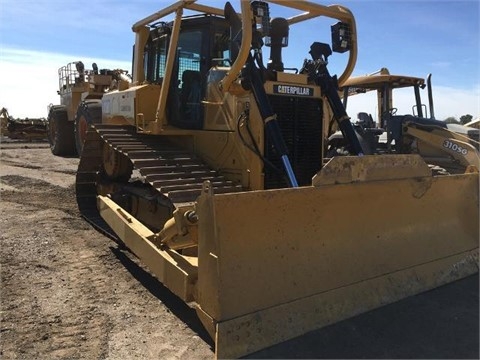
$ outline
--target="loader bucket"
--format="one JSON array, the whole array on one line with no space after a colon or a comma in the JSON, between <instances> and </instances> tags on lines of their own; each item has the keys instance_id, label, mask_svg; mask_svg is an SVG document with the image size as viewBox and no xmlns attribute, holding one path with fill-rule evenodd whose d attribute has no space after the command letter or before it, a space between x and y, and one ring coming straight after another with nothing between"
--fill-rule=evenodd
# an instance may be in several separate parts
<instances>
[{"instance_id":1,"label":"loader bucket","mask_svg":"<svg viewBox=\"0 0 480 360\"><path fill-rule=\"evenodd\" d=\"M216 340L216 358L233 358L245 355L350 317L478 272L479 207L478 186L478 173L436 177L429 175L421 176L424 164L421 160L414 175L380 181L374 174L361 181L351 179L342 184L330 184L299 188L214 195L206 186L195 207L199 217L199 241L197 299L199 316ZM404 159L408 164L420 159L411 156ZM369 164L367 159L357 161ZM378 173L385 178L381 168Z\"/></svg>"}]
</instances>

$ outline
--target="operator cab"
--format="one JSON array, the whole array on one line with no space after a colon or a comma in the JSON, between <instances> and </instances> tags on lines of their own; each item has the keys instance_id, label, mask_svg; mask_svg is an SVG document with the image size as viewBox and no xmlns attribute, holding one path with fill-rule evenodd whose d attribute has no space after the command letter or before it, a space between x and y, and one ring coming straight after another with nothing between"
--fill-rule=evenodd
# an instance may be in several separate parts
<instances>
[{"instance_id":1,"label":"operator cab","mask_svg":"<svg viewBox=\"0 0 480 360\"><path fill-rule=\"evenodd\" d=\"M224 18L211 15L195 16L183 19L177 47L173 72L170 84L169 96L167 102L167 112L170 124L177 127L187 129L201 129L203 125L203 118L204 110L201 102L205 95L207 74L211 67L229 61L229 30L229 26ZM149 82L155 84L162 84L165 74L166 61L173 23L162 22L151 25L150 35L144 51L144 63L145 79Z\"/></svg>"}]
</instances>

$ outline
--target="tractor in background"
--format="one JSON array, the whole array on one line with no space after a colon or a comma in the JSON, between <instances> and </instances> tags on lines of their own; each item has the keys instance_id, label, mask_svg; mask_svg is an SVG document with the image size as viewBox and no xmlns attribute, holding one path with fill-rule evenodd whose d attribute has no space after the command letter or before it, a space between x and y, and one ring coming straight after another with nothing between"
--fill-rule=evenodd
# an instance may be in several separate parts
<instances>
[{"instance_id":1,"label":"tractor in background","mask_svg":"<svg viewBox=\"0 0 480 360\"><path fill-rule=\"evenodd\" d=\"M359 112L353 122L356 134L364 149L366 154L376 154L396 152L403 153L418 153L435 169L441 169L450 173L462 173L470 162L465 156L475 158L479 148L479 130L458 124L451 124L435 119L431 78L431 73L425 79L406 75L391 74L387 68L383 68L378 71L368 75L351 77L338 87L342 97L343 106L347 109L349 99L353 96L357 98L372 92L376 93L376 105L377 113L373 116L366 112ZM328 155L333 156L348 153L348 144L341 132L337 131L329 136L328 149ZM411 90L412 107L410 113L401 114L396 107L399 89L406 89ZM422 101L421 91L426 89L428 98L428 107ZM458 141L462 143L453 144Z\"/></svg>"}]
</instances>

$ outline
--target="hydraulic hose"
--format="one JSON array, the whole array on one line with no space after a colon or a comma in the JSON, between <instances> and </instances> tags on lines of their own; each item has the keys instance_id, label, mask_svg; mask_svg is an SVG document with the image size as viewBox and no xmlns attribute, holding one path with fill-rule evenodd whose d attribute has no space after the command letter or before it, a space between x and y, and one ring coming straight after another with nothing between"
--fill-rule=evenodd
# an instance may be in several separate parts
<instances>
[{"instance_id":1,"label":"hydraulic hose","mask_svg":"<svg viewBox=\"0 0 480 360\"><path fill-rule=\"evenodd\" d=\"M335 77L331 76L327 68L327 59L332 53L330 46L327 44L315 42L311 45L310 53L314 61L305 61L302 71L306 71L310 79L314 81L316 85L320 86L323 94L325 95L335 118L343 135L351 146L352 150L357 156L364 156L364 151L357 137L352 124L338 93L338 84Z\"/></svg>"},{"instance_id":2,"label":"hydraulic hose","mask_svg":"<svg viewBox=\"0 0 480 360\"><path fill-rule=\"evenodd\" d=\"M276 119L276 115L272 109L263 85L262 76L259 69L255 66L255 61L251 54L249 54L247 61L248 80L262 119L264 123L268 138L271 140L277 152L280 156L291 187L298 187L298 183L292 168L288 155L288 150L282 136L278 123Z\"/></svg>"}]
</instances>

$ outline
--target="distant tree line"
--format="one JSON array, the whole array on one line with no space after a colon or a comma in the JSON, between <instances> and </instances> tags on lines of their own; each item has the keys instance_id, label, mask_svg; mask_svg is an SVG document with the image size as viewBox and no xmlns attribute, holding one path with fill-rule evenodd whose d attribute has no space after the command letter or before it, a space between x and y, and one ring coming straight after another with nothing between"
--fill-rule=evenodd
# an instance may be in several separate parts
<instances>
[{"instance_id":1,"label":"distant tree line","mask_svg":"<svg viewBox=\"0 0 480 360\"><path fill-rule=\"evenodd\" d=\"M464 125L472 121L473 117L472 115L468 114L460 116L460 120L458 120L454 117L447 117L444 121L447 123L451 123L460 124Z\"/></svg>"}]
</instances>

